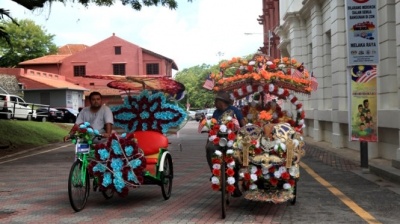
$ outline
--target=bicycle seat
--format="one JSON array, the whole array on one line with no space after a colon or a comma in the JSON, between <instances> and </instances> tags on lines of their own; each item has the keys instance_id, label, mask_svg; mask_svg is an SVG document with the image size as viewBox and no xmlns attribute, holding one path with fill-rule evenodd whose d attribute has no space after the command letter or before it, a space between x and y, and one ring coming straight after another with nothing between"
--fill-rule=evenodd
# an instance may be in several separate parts
<instances>
[{"instance_id":1,"label":"bicycle seat","mask_svg":"<svg viewBox=\"0 0 400 224\"><path fill-rule=\"evenodd\" d=\"M139 148L140 148L144 151L145 156L159 153L159 149L162 148L168 148L168 138L159 132L148 130L150 131L136 131L134 132L134 136L137 140Z\"/></svg>"}]
</instances>

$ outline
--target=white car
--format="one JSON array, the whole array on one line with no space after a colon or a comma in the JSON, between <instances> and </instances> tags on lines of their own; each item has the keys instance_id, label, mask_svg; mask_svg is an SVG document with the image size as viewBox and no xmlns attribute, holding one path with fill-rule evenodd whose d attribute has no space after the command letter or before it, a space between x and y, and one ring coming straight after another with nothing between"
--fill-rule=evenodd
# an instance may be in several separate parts
<instances>
[{"instance_id":1,"label":"white car","mask_svg":"<svg viewBox=\"0 0 400 224\"><path fill-rule=\"evenodd\" d=\"M32 119L36 119L36 110L34 110L20 97L16 95L4 94L0 94L0 111L2 115L3 116L4 116L8 119L14 118L32 120Z\"/></svg>"},{"instance_id":2,"label":"white car","mask_svg":"<svg viewBox=\"0 0 400 224\"><path fill-rule=\"evenodd\" d=\"M197 112L193 111L189 111L191 110L187 111L188 120L195 120L195 113Z\"/></svg>"}]
</instances>

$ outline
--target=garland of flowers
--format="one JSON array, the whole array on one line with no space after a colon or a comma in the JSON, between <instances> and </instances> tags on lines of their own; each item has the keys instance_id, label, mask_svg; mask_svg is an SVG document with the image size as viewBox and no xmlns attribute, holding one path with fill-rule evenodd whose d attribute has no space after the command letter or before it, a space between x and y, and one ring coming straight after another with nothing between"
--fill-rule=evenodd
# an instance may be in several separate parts
<instances>
[{"instance_id":1,"label":"garland of flowers","mask_svg":"<svg viewBox=\"0 0 400 224\"><path fill-rule=\"evenodd\" d=\"M112 107L111 106L114 116L114 125L122 128L127 132L132 132L140 130L151 130L167 133L170 128L177 127L183 122L185 121L187 114L183 109L176 105L167 103L165 95L160 92L151 94L149 91L145 90L136 96L129 96L124 98L124 104Z\"/></svg>"},{"instance_id":2,"label":"garland of flowers","mask_svg":"<svg viewBox=\"0 0 400 224\"><path fill-rule=\"evenodd\" d=\"M146 160L142 151L138 148L136 139L134 137L133 133L127 134L122 134L120 138L114 133L108 140L106 144L102 143L94 145L94 159L89 164L89 173L97 177L98 179L99 187L101 191L105 191L111 189L119 194L119 196L123 197L127 195L129 191L129 187L135 187L140 185L143 183L143 179L142 175L143 171L146 166Z\"/></svg>"},{"instance_id":3,"label":"garland of flowers","mask_svg":"<svg viewBox=\"0 0 400 224\"><path fill-rule=\"evenodd\" d=\"M234 172L235 165L235 161L233 156L235 152L232 148L235 138L236 140L236 135L233 131L235 127L232 116L226 116L222 118L223 124L220 125L215 122L210 122L209 140L215 144L213 145L218 145L220 139L218 136L218 132L227 133L227 141L228 139L227 145L228 149L226 152L225 158L220 150L215 150L215 151L212 157L212 162L213 166L211 182L212 184L212 189L217 191L221 189L220 183L221 185L221 166L224 159L227 167L226 172L227 179L226 180L227 185L225 190L230 193L233 193L235 189L234 185L236 181L234 177L235 171Z\"/></svg>"},{"instance_id":4,"label":"garland of flowers","mask_svg":"<svg viewBox=\"0 0 400 224\"><path fill-rule=\"evenodd\" d=\"M79 125L78 127L74 126L74 129L72 129L73 134L75 137L80 139L80 142L85 142L89 144L90 145L92 144L92 140L95 136L99 136L100 135L99 131L94 129L91 127L89 122L84 122L84 123ZM72 141L73 145L77 143L77 139L73 138Z\"/></svg>"},{"instance_id":5,"label":"garland of flowers","mask_svg":"<svg viewBox=\"0 0 400 224\"><path fill-rule=\"evenodd\" d=\"M290 59L286 57L279 59L271 59L262 55L257 55L250 61L239 58L233 58L229 61L225 61L220 64L220 74L211 74L211 78L216 83L213 89L214 91L227 90L234 90L247 83L260 84L264 85L266 84L273 83L281 87L303 93L310 94L313 89L311 88L312 81L308 72L303 65L297 62L296 59ZM235 74L229 77L225 77L225 70L232 67L237 68Z\"/></svg>"}]
</instances>

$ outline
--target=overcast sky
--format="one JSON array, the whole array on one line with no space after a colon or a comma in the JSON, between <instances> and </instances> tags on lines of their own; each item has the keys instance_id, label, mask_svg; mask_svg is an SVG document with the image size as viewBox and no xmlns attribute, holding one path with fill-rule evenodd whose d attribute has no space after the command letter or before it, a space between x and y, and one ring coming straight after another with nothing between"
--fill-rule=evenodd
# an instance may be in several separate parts
<instances>
[{"instance_id":1,"label":"overcast sky","mask_svg":"<svg viewBox=\"0 0 400 224\"><path fill-rule=\"evenodd\" d=\"M113 33L117 36L130 42L174 60L180 70L204 63L212 65L223 59L229 59L254 53L263 45L262 25L258 24L257 17L262 14L262 0L193 0L192 4L184 0L178 0L178 10L173 10L163 7L143 7L141 11L137 11L128 6L122 6L120 0L116 0L117 4L111 7L99 7L91 5L87 8L77 4L69 3L65 5L58 3L32 12L9 0L1 0L1 8L10 10L11 16L18 19L30 19L45 29L47 33L55 35L54 41L57 46L62 46L66 44L85 44L90 46L110 37ZM245 33L254 33L246 36Z\"/></svg>"}]
</instances>

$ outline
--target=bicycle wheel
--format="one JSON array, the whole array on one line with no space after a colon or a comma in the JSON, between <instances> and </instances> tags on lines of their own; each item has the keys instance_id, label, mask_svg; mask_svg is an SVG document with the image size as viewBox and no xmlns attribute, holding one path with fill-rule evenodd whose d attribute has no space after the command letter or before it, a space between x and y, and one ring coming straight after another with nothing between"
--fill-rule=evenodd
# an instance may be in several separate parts
<instances>
[{"instance_id":1,"label":"bicycle wheel","mask_svg":"<svg viewBox=\"0 0 400 224\"><path fill-rule=\"evenodd\" d=\"M162 165L164 170L163 171L161 174L160 178L161 180L161 184L162 194L165 200L167 200L170 198L172 189L173 172L173 168L172 159L170 155L171 154L167 154L165 159Z\"/></svg>"},{"instance_id":2,"label":"bicycle wheel","mask_svg":"<svg viewBox=\"0 0 400 224\"><path fill-rule=\"evenodd\" d=\"M226 185L226 164L224 160L221 165L221 180L220 178L221 184L221 203L222 215L222 219L225 219L226 215L227 200Z\"/></svg>"},{"instance_id":3,"label":"bicycle wheel","mask_svg":"<svg viewBox=\"0 0 400 224\"><path fill-rule=\"evenodd\" d=\"M68 183L68 188L69 200L71 205L73 209L77 212L81 211L85 206L89 195L90 187L89 176L86 170L85 180L82 180L82 163L79 159L73 163L73 164L70 171Z\"/></svg>"}]
</instances>

